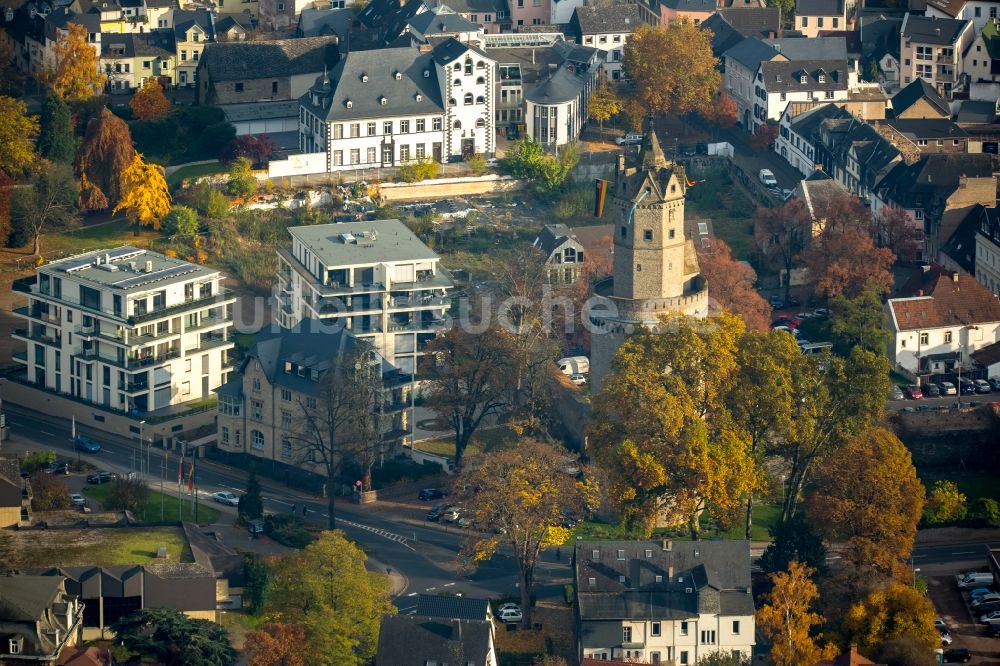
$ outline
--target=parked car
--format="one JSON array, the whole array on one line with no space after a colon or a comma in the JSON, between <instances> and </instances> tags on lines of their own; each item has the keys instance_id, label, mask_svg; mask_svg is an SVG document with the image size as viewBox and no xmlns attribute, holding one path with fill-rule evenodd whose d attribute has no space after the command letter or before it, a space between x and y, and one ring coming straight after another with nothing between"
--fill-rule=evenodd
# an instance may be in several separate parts
<instances>
[{"instance_id":1,"label":"parked car","mask_svg":"<svg viewBox=\"0 0 1000 666\"><path fill-rule=\"evenodd\" d=\"M953 648L944 652L943 657L943 663L967 663L971 658L971 654L969 650L965 648Z\"/></svg>"},{"instance_id":2,"label":"parked car","mask_svg":"<svg viewBox=\"0 0 1000 666\"><path fill-rule=\"evenodd\" d=\"M101 484L106 483L118 478L117 473L101 470L90 474L86 478L86 482L89 484Z\"/></svg>"},{"instance_id":3,"label":"parked car","mask_svg":"<svg viewBox=\"0 0 1000 666\"><path fill-rule=\"evenodd\" d=\"M969 589L974 590L978 588L984 588L994 584L994 578L992 573L989 572L973 571L954 575L957 584L960 589Z\"/></svg>"},{"instance_id":4,"label":"parked car","mask_svg":"<svg viewBox=\"0 0 1000 666\"><path fill-rule=\"evenodd\" d=\"M964 377L959 379L959 390L962 395L971 395L976 393L976 387L974 383L967 378Z\"/></svg>"},{"instance_id":5,"label":"parked car","mask_svg":"<svg viewBox=\"0 0 1000 666\"><path fill-rule=\"evenodd\" d=\"M933 623L935 628L941 631L947 631L948 629L947 623L945 621L942 617L935 617Z\"/></svg>"},{"instance_id":6,"label":"parked car","mask_svg":"<svg viewBox=\"0 0 1000 666\"><path fill-rule=\"evenodd\" d=\"M773 326L771 330L778 331L784 331L794 336L798 337L798 330L784 325L779 325L777 326Z\"/></svg>"},{"instance_id":7,"label":"parked car","mask_svg":"<svg viewBox=\"0 0 1000 666\"><path fill-rule=\"evenodd\" d=\"M801 327L802 320L796 316L788 315L780 315L772 322L771 327L784 326L791 328L797 329Z\"/></svg>"},{"instance_id":8,"label":"parked car","mask_svg":"<svg viewBox=\"0 0 1000 666\"><path fill-rule=\"evenodd\" d=\"M819 317L829 317L829 309L825 308L816 308L813 312Z\"/></svg>"},{"instance_id":9,"label":"parked car","mask_svg":"<svg viewBox=\"0 0 1000 666\"><path fill-rule=\"evenodd\" d=\"M615 139L618 146L631 145L637 145L642 143L644 135L636 133L630 133Z\"/></svg>"},{"instance_id":10,"label":"parked car","mask_svg":"<svg viewBox=\"0 0 1000 666\"><path fill-rule=\"evenodd\" d=\"M96 453L101 451L102 447L100 443L84 435L78 435L74 441L74 449L87 453Z\"/></svg>"},{"instance_id":11,"label":"parked car","mask_svg":"<svg viewBox=\"0 0 1000 666\"><path fill-rule=\"evenodd\" d=\"M432 507L426 515L426 520L434 522L438 522L444 513L450 506L446 503L441 503Z\"/></svg>"},{"instance_id":12,"label":"parked car","mask_svg":"<svg viewBox=\"0 0 1000 666\"><path fill-rule=\"evenodd\" d=\"M1000 377L993 377L988 380L991 387L994 391L1000 391Z\"/></svg>"},{"instance_id":13,"label":"parked car","mask_svg":"<svg viewBox=\"0 0 1000 666\"><path fill-rule=\"evenodd\" d=\"M889 391L889 400L903 400L905 397L903 390L897 385L893 385Z\"/></svg>"},{"instance_id":14,"label":"parked car","mask_svg":"<svg viewBox=\"0 0 1000 666\"><path fill-rule=\"evenodd\" d=\"M520 607L517 603L511 602L507 602L503 604L498 608L498 613L503 610L514 609L520 611Z\"/></svg>"},{"instance_id":15,"label":"parked car","mask_svg":"<svg viewBox=\"0 0 1000 666\"><path fill-rule=\"evenodd\" d=\"M972 607L978 608L985 604L993 602L1000 602L1000 593L994 592L989 592L989 593L980 595L971 599Z\"/></svg>"},{"instance_id":16,"label":"parked car","mask_svg":"<svg viewBox=\"0 0 1000 666\"><path fill-rule=\"evenodd\" d=\"M582 374L576 373L569 376L569 380L575 385L579 386L585 384L586 384L587 380L586 376Z\"/></svg>"},{"instance_id":17,"label":"parked car","mask_svg":"<svg viewBox=\"0 0 1000 666\"><path fill-rule=\"evenodd\" d=\"M507 608L499 611L498 613L498 617L502 622L509 623L517 623L522 621L523 615L519 608Z\"/></svg>"},{"instance_id":18,"label":"parked car","mask_svg":"<svg viewBox=\"0 0 1000 666\"><path fill-rule=\"evenodd\" d=\"M916 400L918 399L922 399L923 395L919 386L915 385L908 385L905 390L905 393L908 398Z\"/></svg>"},{"instance_id":19,"label":"parked car","mask_svg":"<svg viewBox=\"0 0 1000 666\"><path fill-rule=\"evenodd\" d=\"M65 461L55 461L46 468L46 472L50 474L55 474L68 475L70 472L69 467L69 463Z\"/></svg>"},{"instance_id":20,"label":"parked car","mask_svg":"<svg viewBox=\"0 0 1000 666\"><path fill-rule=\"evenodd\" d=\"M977 379L973 381L977 393L990 393L992 390L992 388L988 381L981 379Z\"/></svg>"},{"instance_id":21,"label":"parked car","mask_svg":"<svg viewBox=\"0 0 1000 666\"><path fill-rule=\"evenodd\" d=\"M951 382L947 381L943 381L938 383L939 389L942 395L957 395L957 389L955 385Z\"/></svg>"},{"instance_id":22,"label":"parked car","mask_svg":"<svg viewBox=\"0 0 1000 666\"><path fill-rule=\"evenodd\" d=\"M778 187L778 183L772 171L766 168L759 171L759 179L762 184L769 189Z\"/></svg>"},{"instance_id":23,"label":"parked car","mask_svg":"<svg viewBox=\"0 0 1000 666\"><path fill-rule=\"evenodd\" d=\"M220 491L212 494L213 500L219 503L232 506L238 506L239 501L239 497L233 493L228 491Z\"/></svg>"},{"instance_id":24,"label":"parked car","mask_svg":"<svg viewBox=\"0 0 1000 666\"><path fill-rule=\"evenodd\" d=\"M445 497L447 493L443 490L438 488L425 488L418 492L418 499L422 501L428 501Z\"/></svg>"},{"instance_id":25,"label":"parked car","mask_svg":"<svg viewBox=\"0 0 1000 666\"><path fill-rule=\"evenodd\" d=\"M1000 610L994 610L979 616L979 621L982 623L988 623L994 621L1000 621Z\"/></svg>"},{"instance_id":26,"label":"parked car","mask_svg":"<svg viewBox=\"0 0 1000 666\"><path fill-rule=\"evenodd\" d=\"M1000 602L996 601L990 601L973 608L974 614L989 614L1000 610Z\"/></svg>"},{"instance_id":27,"label":"parked car","mask_svg":"<svg viewBox=\"0 0 1000 666\"><path fill-rule=\"evenodd\" d=\"M456 522L460 519L462 511L462 507L458 506L450 507L443 512L441 519L445 522Z\"/></svg>"},{"instance_id":28,"label":"parked car","mask_svg":"<svg viewBox=\"0 0 1000 666\"><path fill-rule=\"evenodd\" d=\"M769 297L768 302L774 310L779 310L785 307L784 301L778 295L773 295Z\"/></svg>"},{"instance_id":29,"label":"parked car","mask_svg":"<svg viewBox=\"0 0 1000 666\"><path fill-rule=\"evenodd\" d=\"M456 523L459 527L467 529L472 527L474 523L474 520L472 516L466 516L462 515L464 516L460 516Z\"/></svg>"},{"instance_id":30,"label":"parked car","mask_svg":"<svg viewBox=\"0 0 1000 666\"><path fill-rule=\"evenodd\" d=\"M976 600L988 594L992 594L997 591L987 587L978 587L973 589L969 592L969 596L971 600Z\"/></svg>"},{"instance_id":31,"label":"parked car","mask_svg":"<svg viewBox=\"0 0 1000 666\"><path fill-rule=\"evenodd\" d=\"M82 508L86 506L86 499L82 495L75 493L70 495L71 501L76 508Z\"/></svg>"},{"instance_id":32,"label":"parked car","mask_svg":"<svg viewBox=\"0 0 1000 666\"><path fill-rule=\"evenodd\" d=\"M949 646L952 644L953 640L950 634L947 630L940 630L941 644L944 646Z\"/></svg>"},{"instance_id":33,"label":"parked car","mask_svg":"<svg viewBox=\"0 0 1000 666\"><path fill-rule=\"evenodd\" d=\"M939 397L941 394L940 390L938 386L932 383L929 383L922 386L921 389L922 392L925 397Z\"/></svg>"}]
</instances>

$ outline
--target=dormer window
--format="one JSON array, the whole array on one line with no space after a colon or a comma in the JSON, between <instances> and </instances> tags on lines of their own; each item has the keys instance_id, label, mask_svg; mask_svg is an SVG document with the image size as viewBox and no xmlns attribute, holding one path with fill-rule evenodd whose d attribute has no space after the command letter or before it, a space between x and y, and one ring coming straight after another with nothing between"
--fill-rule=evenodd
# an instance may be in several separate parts
<instances>
[{"instance_id":1,"label":"dormer window","mask_svg":"<svg viewBox=\"0 0 1000 666\"><path fill-rule=\"evenodd\" d=\"M9 638L9 654L14 655L21 654L22 644L22 639L19 637Z\"/></svg>"},{"instance_id":2,"label":"dormer window","mask_svg":"<svg viewBox=\"0 0 1000 666\"><path fill-rule=\"evenodd\" d=\"M422 101L422 95L419 93L418 92L415 96L415 100L418 102Z\"/></svg>"},{"instance_id":3,"label":"dormer window","mask_svg":"<svg viewBox=\"0 0 1000 666\"><path fill-rule=\"evenodd\" d=\"M388 101L386 97L385 98L384 96L380 98L380 105L385 106L386 106Z\"/></svg>"},{"instance_id":4,"label":"dormer window","mask_svg":"<svg viewBox=\"0 0 1000 666\"><path fill-rule=\"evenodd\" d=\"M394 76L396 80L401 80L402 78L402 74L400 73L402 72L396 71L394 75Z\"/></svg>"},{"instance_id":5,"label":"dormer window","mask_svg":"<svg viewBox=\"0 0 1000 666\"><path fill-rule=\"evenodd\" d=\"M782 77L780 73L775 74L775 78L776 82L780 82L782 81Z\"/></svg>"},{"instance_id":6,"label":"dormer window","mask_svg":"<svg viewBox=\"0 0 1000 666\"><path fill-rule=\"evenodd\" d=\"M364 73L363 72L361 76L361 80L363 83L367 83L369 79L368 75Z\"/></svg>"},{"instance_id":7,"label":"dormer window","mask_svg":"<svg viewBox=\"0 0 1000 666\"><path fill-rule=\"evenodd\" d=\"M825 74L819 74L818 77L818 82L820 83L824 83L826 82L826 78Z\"/></svg>"},{"instance_id":8,"label":"dormer window","mask_svg":"<svg viewBox=\"0 0 1000 666\"><path fill-rule=\"evenodd\" d=\"M803 75L800 75L799 80L800 84L804 84L803 85L807 83L807 77L805 74L801 74Z\"/></svg>"},{"instance_id":9,"label":"dormer window","mask_svg":"<svg viewBox=\"0 0 1000 666\"><path fill-rule=\"evenodd\" d=\"M345 107L349 109L353 107L353 103L352 100L349 99L345 101Z\"/></svg>"},{"instance_id":10,"label":"dormer window","mask_svg":"<svg viewBox=\"0 0 1000 666\"><path fill-rule=\"evenodd\" d=\"M428 69L424 69L423 72L423 77L425 78L429 78L430 76L430 70Z\"/></svg>"}]
</instances>

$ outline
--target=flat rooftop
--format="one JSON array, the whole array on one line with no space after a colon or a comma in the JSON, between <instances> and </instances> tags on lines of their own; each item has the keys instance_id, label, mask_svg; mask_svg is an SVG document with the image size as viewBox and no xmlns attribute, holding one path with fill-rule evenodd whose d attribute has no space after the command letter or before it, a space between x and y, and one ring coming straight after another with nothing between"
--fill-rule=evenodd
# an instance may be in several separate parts
<instances>
[{"instance_id":1,"label":"flat rooftop","mask_svg":"<svg viewBox=\"0 0 1000 666\"><path fill-rule=\"evenodd\" d=\"M93 251L51 262L42 267L41 272L60 277L62 272L77 281L126 292L141 292L159 288L171 284L182 283L219 275L216 270L148 250L129 246L123 246L114 249Z\"/></svg>"},{"instance_id":2,"label":"flat rooftop","mask_svg":"<svg viewBox=\"0 0 1000 666\"><path fill-rule=\"evenodd\" d=\"M428 247L398 219L388 219L360 222L350 222L288 228L289 233L317 256L325 266L357 266L384 263L399 263L439 259L438 255Z\"/></svg>"}]
</instances>

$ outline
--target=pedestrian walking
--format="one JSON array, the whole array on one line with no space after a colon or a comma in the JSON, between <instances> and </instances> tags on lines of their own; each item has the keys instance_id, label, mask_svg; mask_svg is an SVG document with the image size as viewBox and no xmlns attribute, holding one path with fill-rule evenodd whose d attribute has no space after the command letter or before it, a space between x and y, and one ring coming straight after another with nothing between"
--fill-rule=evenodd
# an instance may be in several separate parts
<instances>
[{"instance_id":1,"label":"pedestrian walking","mask_svg":"<svg viewBox=\"0 0 1000 666\"><path fill-rule=\"evenodd\" d=\"M302 512L303 518L305 518L307 514L307 507L304 505L302 508Z\"/></svg>"},{"instance_id":2,"label":"pedestrian walking","mask_svg":"<svg viewBox=\"0 0 1000 666\"><path fill-rule=\"evenodd\" d=\"M297 504L295 503L293 503L291 507L291 513L294 514L296 513Z\"/></svg>"}]
</instances>

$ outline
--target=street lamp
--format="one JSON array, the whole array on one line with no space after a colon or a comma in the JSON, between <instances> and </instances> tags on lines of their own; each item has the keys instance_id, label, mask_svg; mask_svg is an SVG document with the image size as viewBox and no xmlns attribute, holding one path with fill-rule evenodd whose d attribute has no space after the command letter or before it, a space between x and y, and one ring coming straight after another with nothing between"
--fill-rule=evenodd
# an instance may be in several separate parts
<instances>
[{"instance_id":1,"label":"street lamp","mask_svg":"<svg viewBox=\"0 0 1000 666\"><path fill-rule=\"evenodd\" d=\"M913 568L912 566L912 562L911 560L912 581L912 585L915 590L916 586L916 573L920 572L922 570L919 568Z\"/></svg>"},{"instance_id":2,"label":"street lamp","mask_svg":"<svg viewBox=\"0 0 1000 666\"><path fill-rule=\"evenodd\" d=\"M139 434L140 435L139 440L140 444L139 451L139 470L140 478L144 477L142 470L142 460L141 455L144 443L143 436L144 438L144 426L146 423L145 419L139 422L140 431Z\"/></svg>"}]
</instances>

